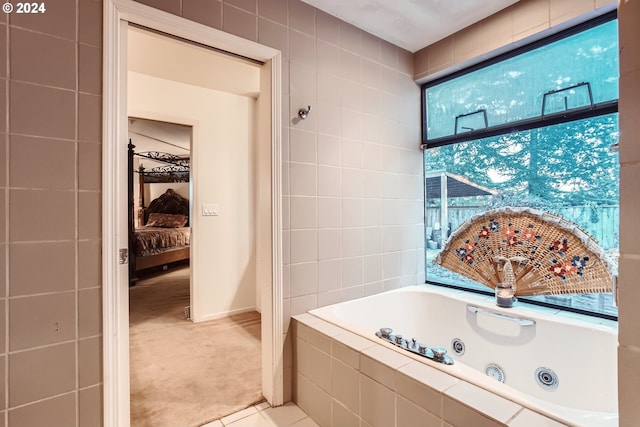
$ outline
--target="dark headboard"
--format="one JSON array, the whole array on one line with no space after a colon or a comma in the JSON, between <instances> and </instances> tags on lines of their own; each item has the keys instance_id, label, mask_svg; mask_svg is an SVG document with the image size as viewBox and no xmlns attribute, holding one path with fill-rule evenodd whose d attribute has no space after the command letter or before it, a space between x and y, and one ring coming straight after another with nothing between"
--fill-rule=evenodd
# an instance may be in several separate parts
<instances>
[{"instance_id":1,"label":"dark headboard","mask_svg":"<svg viewBox=\"0 0 640 427\"><path fill-rule=\"evenodd\" d=\"M188 217L189 215L189 200L181 196L172 189L169 189L157 198L150 202L149 206L144 209L144 222L146 225L150 213L182 214Z\"/></svg>"}]
</instances>

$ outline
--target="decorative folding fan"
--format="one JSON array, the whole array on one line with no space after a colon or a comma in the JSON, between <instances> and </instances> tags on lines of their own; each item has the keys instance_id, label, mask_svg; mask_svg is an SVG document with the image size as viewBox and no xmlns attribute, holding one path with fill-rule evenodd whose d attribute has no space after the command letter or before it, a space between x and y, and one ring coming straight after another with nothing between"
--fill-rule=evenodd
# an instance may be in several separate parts
<instances>
[{"instance_id":1,"label":"decorative folding fan","mask_svg":"<svg viewBox=\"0 0 640 427\"><path fill-rule=\"evenodd\" d=\"M453 232L434 262L446 268L494 289L498 283L515 282L516 296L546 295L573 293L589 293L610 292L612 288L612 267L604 251L595 240L574 224L559 216L533 209L508 207L489 211L473 216Z\"/></svg>"}]
</instances>

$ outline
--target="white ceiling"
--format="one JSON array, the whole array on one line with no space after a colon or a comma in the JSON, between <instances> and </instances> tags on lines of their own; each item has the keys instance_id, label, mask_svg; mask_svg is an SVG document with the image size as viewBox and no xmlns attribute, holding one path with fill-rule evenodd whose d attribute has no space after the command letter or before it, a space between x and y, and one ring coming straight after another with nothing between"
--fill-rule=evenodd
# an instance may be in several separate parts
<instances>
[{"instance_id":1,"label":"white ceiling","mask_svg":"<svg viewBox=\"0 0 640 427\"><path fill-rule=\"evenodd\" d=\"M411 52L415 52L503 9L517 2L517 0L357 0L302 0L302 1L380 38Z\"/></svg>"}]
</instances>

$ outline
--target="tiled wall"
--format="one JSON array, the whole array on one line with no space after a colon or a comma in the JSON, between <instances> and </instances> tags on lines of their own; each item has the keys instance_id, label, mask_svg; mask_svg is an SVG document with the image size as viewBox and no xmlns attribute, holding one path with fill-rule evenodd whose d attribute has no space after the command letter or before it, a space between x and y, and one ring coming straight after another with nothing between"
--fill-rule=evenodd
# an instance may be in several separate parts
<instances>
[{"instance_id":1,"label":"tiled wall","mask_svg":"<svg viewBox=\"0 0 640 427\"><path fill-rule=\"evenodd\" d=\"M101 270L100 266L101 158L101 86L102 2L93 0L58 0L46 3L46 13L38 15L0 14L0 375L0 426L97 426L101 424Z\"/></svg>"},{"instance_id":2,"label":"tiled wall","mask_svg":"<svg viewBox=\"0 0 640 427\"><path fill-rule=\"evenodd\" d=\"M618 363L620 426L636 426L640 417L640 410L637 399L640 391L640 316L638 308L640 303L640 288L637 283L640 272L640 249L637 242L640 237L640 227L638 221L640 217L640 196L638 190L638 183L640 179L640 111L640 29L640 1L620 1L618 10L620 42L620 92L619 97L620 157L621 166L620 177L620 232L619 301L619 340Z\"/></svg>"},{"instance_id":3,"label":"tiled wall","mask_svg":"<svg viewBox=\"0 0 640 427\"><path fill-rule=\"evenodd\" d=\"M296 315L293 320L294 342L294 401L322 427L360 426L365 427L434 427L463 426L486 427L509 426L514 427L537 426L560 427L562 424L471 384L459 380L437 369L361 337L308 314Z\"/></svg>"},{"instance_id":4,"label":"tiled wall","mask_svg":"<svg viewBox=\"0 0 640 427\"><path fill-rule=\"evenodd\" d=\"M427 47L415 53L414 58L415 64L414 75L417 80L488 53L494 50L565 22L607 5L611 5L616 0L521 0L513 5L475 24Z\"/></svg>"},{"instance_id":5,"label":"tiled wall","mask_svg":"<svg viewBox=\"0 0 640 427\"><path fill-rule=\"evenodd\" d=\"M422 173L420 152L419 91L412 78L413 66L411 54L324 13L298 0L235 0L231 1L161 0L141 0L141 2L281 50L283 55L283 151L285 318L324 305L410 284L423 279L422 198ZM313 106L308 119L299 121L297 114L299 108Z\"/></svg>"}]
</instances>

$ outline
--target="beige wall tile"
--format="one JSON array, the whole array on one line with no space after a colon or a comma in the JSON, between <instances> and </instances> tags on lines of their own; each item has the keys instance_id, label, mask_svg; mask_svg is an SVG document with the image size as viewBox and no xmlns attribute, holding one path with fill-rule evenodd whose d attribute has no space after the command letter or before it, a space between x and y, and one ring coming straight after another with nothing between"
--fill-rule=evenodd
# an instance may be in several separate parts
<instances>
[{"instance_id":1,"label":"beige wall tile","mask_svg":"<svg viewBox=\"0 0 640 427\"><path fill-rule=\"evenodd\" d=\"M78 288L90 288L102 285L101 284L101 240L90 240L88 241L82 241L78 242Z\"/></svg>"},{"instance_id":2,"label":"beige wall tile","mask_svg":"<svg viewBox=\"0 0 640 427\"><path fill-rule=\"evenodd\" d=\"M98 143L102 141L102 97L88 94L78 94L78 137L79 141Z\"/></svg>"},{"instance_id":3,"label":"beige wall tile","mask_svg":"<svg viewBox=\"0 0 640 427\"><path fill-rule=\"evenodd\" d=\"M396 427L441 427L441 419L419 407L407 400L399 396L396 399L396 416L397 418Z\"/></svg>"},{"instance_id":4,"label":"beige wall tile","mask_svg":"<svg viewBox=\"0 0 640 427\"><path fill-rule=\"evenodd\" d=\"M52 88L23 83L11 82L10 91L10 101L11 117L9 125L11 133L66 139L75 139L75 114L76 108L74 92L66 90Z\"/></svg>"},{"instance_id":5,"label":"beige wall tile","mask_svg":"<svg viewBox=\"0 0 640 427\"><path fill-rule=\"evenodd\" d=\"M338 46L340 45L341 33L341 21L335 17L321 11L316 11L317 39Z\"/></svg>"},{"instance_id":6,"label":"beige wall tile","mask_svg":"<svg viewBox=\"0 0 640 427\"><path fill-rule=\"evenodd\" d=\"M640 352L635 348L631 348L624 345L618 348L618 367L620 372L625 373L618 376L618 395L622 397L618 403L620 426L633 426L640 417L640 407L637 403L637 400L631 396L637 396L638 386L640 383L640 371L638 368L640 361Z\"/></svg>"},{"instance_id":7,"label":"beige wall tile","mask_svg":"<svg viewBox=\"0 0 640 427\"><path fill-rule=\"evenodd\" d=\"M288 13L287 0L258 0L258 15L267 19L271 20L283 25L288 25Z\"/></svg>"},{"instance_id":8,"label":"beige wall tile","mask_svg":"<svg viewBox=\"0 0 640 427\"><path fill-rule=\"evenodd\" d=\"M316 19L315 15L316 9L313 7L299 0L289 0L288 7L289 15L289 27L293 29L314 37L316 34Z\"/></svg>"},{"instance_id":9,"label":"beige wall tile","mask_svg":"<svg viewBox=\"0 0 640 427\"><path fill-rule=\"evenodd\" d=\"M6 355L2 354L0 357L0 383L2 386L0 389L0 409L4 410L0 413L0 417L4 422L4 416L5 414L4 409L6 409L6 383L7 385L6 378Z\"/></svg>"},{"instance_id":10,"label":"beige wall tile","mask_svg":"<svg viewBox=\"0 0 640 427\"><path fill-rule=\"evenodd\" d=\"M181 0L135 0L142 3L157 9L163 10L165 11L179 16L181 11Z\"/></svg>"},{"instance_id":11,"label":"beige wall tile","mask_svg":"<svg viewBox=\"0 0 640 427\"><path fill-rule=\"evenodd\" d=\"M12 242L52 240L72 240L75 236L75 192L65 191L33 190L10 190L9 198L10 230L9 238ZM48 212L47 222L41 220L42 212Z\"/></svg>"},{"instance_id":12,"label":"beige wall tile","mask_svg":"<svg viewBox=\"0 0 640 427\"><path fill-rule=\"evenodd\" d=\"M322 41L318 41L316 46L317 50L318 78L318 85L320 82L320 74L326 75L332 77L339 76L341 68L340 59L341 56L339 47ZM319 99L328 97L327 95L320 92L318 94ZM333 88L334 90L339 92L339 82L337 87ZM339 99L339 93L338 95L338 101Z\"/></svg>"},{"instance_id":13,"label":"beige wall tile","mask_svg":"<svg viewBox=\"0 0 640 427\"><path fill-rule=\"evenodd\" d=\"M398 49L398 71L399 71L406 75L413 76L414 72L413 58L413 54L406 50L402 49Z\"/></svg>"},{"instance_id":14,"label":"beige wall tile","mask_svg":"<svg viewBox=\"0 0 640 427\"><path fill-rule=\"evenodd\" d=\"M10 287L9 291L11 297L51 292L70 290L75 289L75 245L73 241L61 242L15 243L9 245ZM39 268L32 268L35 264Z\"/></svg>"},{"instance_id":15,"label":"beige wall tile","mask_svg":"<svg viewBox=\"0 0 640 427\"><path fill-rule=\"evenodd\" d=\"M359 426L359 417L354 413L335 400L332 400L331 405L331 421L333 426Z\"/></svg>"},{"instance_id":16,"label":"beige wall tile","mask_svg":"<svg viewBox=\"0 0 640 427\"><path fill-rule=\"evenodd\" d=\"M494 427L503 426L504 424L488 418L482 415L468 407L446 396L443 403L443 414L444 420L453 426L463 426L486 427Z\"/></svg>"},{"instance_id":17,"label":"beige wall tile","mask_svg":"<svg viewBox=\"0 0 640 427\"><path fill-rule=\"evenodd\" d=\"M619 260L618 308L620 321L619 325L618 338L620 345L627 346L640 346L640 337L637 326L640 321L640 313L638 313L637 304L640 300L640 292L636 292L636 279L640 273L640 261L635 254L630 254L630 251L625 251L621 244L621 250L622 254ZM623 220L625 215L621 215L620 229L622 230L628 222Z\"/></svg>"},{"instance_id":18,"label":"beige wall tile","mask_svg":"<svg viewBox=\"0 0 640 427\"><path fill-rule=\"evenodd\" d=\"M7 71L7 36L8 26L4 24L0 24L0 78L6 78L7 76L6 69Z\"/></svg>"},{"instance_id":19,"label":"beige wall tile","mask_svg":"<svg viewBox=\"0 0 640 427\"><path fill-rule=\"evenodd\" d=\"M227 3L234 6L247 11L251 13L256 14L257 12L257 0L224 0L226 4Z\"/></svg>"},{"instance_id":20,"label":"beige wall tile","mask_svg":"<svg viewBox=\"0 0 640 427\"><path fill-rule=\"evenodd\" d=\"M309 364L310 368L306 377L325 392L330 392L331 388L331 377L329 374L331 371L331 356L312 345L309 347L307 356L309 359Z\"/></svg>"},{"instance_id":21,"label":"beige wall tile","mask_svg":"<svg viewBox=\"0 0 640 427\"><path fill-rule=\"evenodd\" d=\"M102 337L95 337L78 341L78 379L79 387L87 387L101 382L102 376Z\"/></svg>"},{"instance_id":22,"label":"beige wall tile","mask_svg":"<svg viewBox=\"0 0 640 427\"><path fill-rule=\"evenodd\" d=\"M386 427L395 425L395 395L391 390L383 386L364 375L360 375L361 404L360 409L360 417L373 427Z\"/></svg>"},{"instance_id":23,"label":"beige wall tile","mask_svg":"<svg viewBox=\"0 0 640 427\"><path fill-rule=\"evenodd\" d=\"M102 52L101 48L83 44L79 44L78 47L79 68L78 77L78 87L79 91L98 95L102 94Z\"/></svg>"},{"instance_id":24,"label":"beige wall tile","mask_svg":"<svg viewBox=\"0 0 640 427\"><path fill-rule=\"evenodd\" d=\"M75 143L70 141L10 135L10 170L9 178L11 187L34 188L57 190L75 190Z\"/></svg>"},{"instance_id":25,"label":"beige wall tile","mask_svg":"<svg viewBox=\"0 0 640 427\"><path fill-rule=\"evenodd\" d=\"M298 406L314 420L320 427L327 427L331 426L331 399L329 395L302 375L298 374L296 378L296 384L294 387L294 400Z\"/></svg>"},{"instance_id":26,"label":"beige wall tile","mask_svg":"<svg viewBox=\"0 0 640 427\"><path fill-rule=\"evenodd\" d=\"M577 2L570 0L550 0L549 5L550 26L552 27L560 23L564 22L593 10L594 6L594 1L585 1Z\"/></svg>"},{"instance_id":27,"label":"beige wall tile","mask_svg":"<svg viewBox=\"0 0 640 427\"><path fill-rule=\"evenodd\" d=\"M629 72L636 72L640 70L640 59L637 53L640 48L640 29L637 24L640 17L640 5L636 2L623 1L619 3L619 10L618 14L619 20L619 35L620 65L620 71L621 77L625 77ZM621 96L624 96L624 92L620 91Z\"/></svg>"},{"instance_id":28,"label":"beige wall tile","mask_svg":"<svg viewBox=\"0 0 640 427\"><path fill-rule=\"evenodd\" d=\"M514 33L512 21L512 15L510 10L499 12L483 20L480 24L482 27L484 43L485 43L485 51L490 51L508 44L512 42L513 39L512 34Z\"/></svg>"},{"instance_id":29,"label":"beige wall tile","mask_svg":"<svg viewBox=\"0 0 640 427\"><path fill-rule=\"evenodd\" d=\"M417 381L411 377L399 372L396 376L396 382L395 389L399 395L401 395L423 409L441 417L442 411L442 400L443 398L441 392L423 383Z\"/></svg>"},{"instance_id":30,"label":"beige wall tile","mask_svg":"<svg viewBox=\"0 0 640 427\"><path fill-rule=\"evenodd\" d=\"M359 82L361 81L361 57L353 53L343 50L341 52L341 74L341 78Z\"/></svg>"},{"instance_id":31,"label":"beige wall tile","mask_svg":"<svg viewBox=\"0 0 640 427\"><path fill-rule=\"evenodd\" d=\"M638 113L637 100L640 95L640 68L635 71L631 71L621 75L619 81L620 87L625 87L624 91L620 91L619 108L619 124L620 128L626 130L620 134L620 160L624 164L640 161L640 147L635 136L640 134L640 122L637 118Z\"/></svg>"},{"instance_id":32,"label":"beige wall tile","mask_svg":"<svg viewBox=\"0 0 640 427\"><path fill-rule=\"evenodd\" d=\"M453 60L454 64L459 63L477 56L484 52L482 30L481 26L471 26L457 33L453 37Z\"/></svg>"},{"instance_id":33,"label":"beige wall tile","mask_svg":"<svg viewBox=\"0 0 640 427\"><path fill-rule=\"evenodd\" d=\"M316 68L316 42L315 38L299 32L289 29L289 48L290 58L293 63L304 65L315 72ZM293 85L294 81L290 80L291 85L290 90L297 87ZM314 83L315 79L311 80L308 80L308 83ZM293 79L293 72L290 78Z\"/></svg>"},{"instance_id":34,"label":"beige wall tile","mask_svg":"<svg viewBox=\"0 0 640 427\"><path fill-rule=\"evenodd\" d=\"M66 394L24 406L16 409L9 410L9 426L31 427L52 426L72 426L76 425L76 393L68 393Z\"/></svg>"},{"instance_id":35,"label":"beige wall tile","mask_svg":"<svg viewBox=\"0 0 640 427\"><path fill-rule=\"evenodd\" d=\"M19 27L57 36L71 40L76 40L76 0L58 0L54 2L46 2L46 12L39 14L21 14L13 13L10 18L11 20L11 26Z\"/></svg>"},{"instance_id":36,"label":"beige wall tile","mask_svg":"<svg viewBox=\"0 0 640 427\"><path fill-rule=\"evenodd\" d=\"M522 38L523 34L530 35L533 31L537 31L549 27L549 0L528 0L517 4L509 9L512 19L514 39Z\"/></svg>"},{"instance_id":37,"label":"beige wall tile","mask_svg":"<svg viewBox=\"0 0 640 427\"><path fill-rule=\"evenodd\" d=\"M340 44L341 48L350 52L360 55L362 50L361 45L362 30L348 23L341 21L340 24Z\"/></svg>"},{"instance_id":38,"label":"beige wall tile","mask_svg":"<svg viewBox=\"0 0 640 427\"><path fill-rule=\"evenodd\" d=\"M182 15L183 17L203 24L214 28L221 29L222 27L222 2L219 0L183 0L182 5Z\"/></svg>"},{"instance_id":39,"label":"beige wall tile","mask_svg":"<svg viewBox=\"0 0 640 427\"><path fill-rule=\"evenodd\" d=\"M399 52L400 48L386 41L381 40L381 63L384 65L393 69L398 69L398 62Z\"/></svg>"},{"instance_id":40,"label":"beige wall tile","mask_svg":"<svg viewBox=\"0 0 640 427\"><path fill-rule=\"evenodd\" d=\"M95 289L82 290L78 292L78 334L79 338L89 337L100 334L102 330L102 309L101 288L93 288Z\"/></svg>"},{"instance_id":41,"label":"beige wall tile","mask_svg":"<svg viewBox=\"0 0 640 427\"><path fill-rule=\"evenodd\" d=\"M527 427L531 426L542 427L561 427L565 425L554 420L546 417L542 415L526 409L524 409L521 413L517 414L515 418L507 424L510 427Z\"/></svg>"},{"instance_id":42,"label":"beige wall tile","mask_svg":"<svg viewBox=\"0 0 640 427\"><path fill-rule=\"evenodd\" d=\"M227 32L231 33L249 40L257 41L257 15L224 3L223 4L223 22L222 29Z\"/></svg>"},{"instance_id":43,"label":"beige wall tile","mask_svg":"<svg viewBox=\"0 0 640 427\"><path fill-rule=\"evenodd\" d=\"M272 47L281 51L283 56L288 58L289 54L288 31L287 27L267 19L260 17L258 20L258 42L265 45Z\"/></svg>"},{"instance_id":44,"label":"beige wall tile","mask_svg":"<svg viewBox=\"0 0 640 427\"><path fill-rule=\"evenodd\" d=\"M103 415L102 403L103 399L102 386L95 386L88 388L79 390L79 400L78 404L79 408L79 426L86 427L102 427Z\"/></svg>"},{"instance_id":45,"label":"beige wall tile","mask_svg":"<svg viewBox=\"0 0 640 427\"><path fill-rule=\"evenodd\" d=\"M76 381L75 342L61 344L12 354L9 357L9 405L13 407L60 394L74 390Z\"/></svg>"},{"instance_id":46,"label":"beige wall tile","mask_svg":"<svg viewBox=\"0 0 640 427\"><path fill-rule=\"evenodd\" d=\"M78 27L78 37L80 42L86 44L96 47L102 47L102 0L83 0L78 3L79 12Z\"/></svg>"},{"instance_id":47,"label":"beige wall tile","mask_svg":"<svg viewBox=\"0 0 640 427\"><path fill-rule=\"evenodd\" d=\"M463 382L459 382L445 391L445 401L451 398L456 400L477 411L482 412L496 420L505 422L512 418L515 414L522 409L519 405L472 384ZM444 415L447 416L446 410Z\"/></svg>"},{"instance_id":48,"label":"beige wall tile","mask_svg":"<svg viewBox=\"0 0 640 427\"><path fill-rule=\"evenodd\" d=\"M6 277L6 263L7 243L0 243L0 298L4 298L6 295L6 284L7 286ZM1 214L0 216L0 221L3 219Z\"/></svg>"},{"instance_id":49,"label":"beige wall tile","mask_svg":"<svg viewBox=\"0 0 640 427\"><path fill-rule=\"evenodd\" d=\"M86 143L80 143L78 146L78 190L88 190L97 191L101 190L102 170L102 144Z\"/></svg>"},{"instance_id":50,"label":"beige wall tile","mask_svg":"<svg viewBox=\"0 0 640 427\"><path fill-rule=\"evenodd\" d=\"M97 192L80 192L78 195L78 235L80 239L97 239L101 237L101 193Z\"/></svg>"},{"instance_id":51,"label":"beige wall tile","mask_svg":"<svg viewBox=\"0 0 640 427\"><path fill-rule=\"evenodd\" d=\"M336 359L332 358L330 374L331 396L342 405L355 414L359 414L360 408L360 375L358 371L348 366ZM339 425L346 425L344 424L336 424Z\"/></svg>"},{"instance_id":52,"label":"beige wall tile","mask_svg":"<svg viewBox=\"0 0 640 427\"><path fill-rule=\"evenodd\" d=\"M361 35L361 50L360 52L363 57L377 63L381 62L381 40L378 38L362 30Z\"/></svg>"},{"instance_id":53,"label":"beige wall tile","mask_svg":"<svg viewBox=\"0 0 640 427\"><path fill-rule=\"evenodd\" d=\"M6 316L8 300L6 298L1 298L0 302L0 354L6 353ZM0 363L0 371L2 371L4 376L4 358ZM0 399L0 409L4 409L4 399ZM0 384L5 384L5 381L0 381ZM1 397L5 396L0 396Z\"/></svg>"},{"instance_id":54,"label":"beige wall tile","mask_svg":"<svg viewBox=\"0 0 640 427\"><path fill-rule=\"evenodd\" d=\"M10 70L12 79L70 89L76 89L76 45L73 41L23 30L16 28L11 28Z\"/></svg>"},{"instance_id":55,"label":"beige wall tile","mask_svg":"<svg viewBox=\"0 0 640 427\"><path fill-rule=\"evenodd\" d=\"M7 185L6 172L10 165L8 161L9 155L7 148L8 145L7 140L7 135L3 133L0 133L0 153L2 153L2 158L0 161L0 190L3 191ZM4 227L0 227L0 242L4 240L3 230L1 230ZM3 97L2 92L2 81L0 81L0 100L1 102ZM0 206L4 207L4 201L0 202ZM5 192L1 192L0 196L4 196Z\"/></svg>"},{"instance_id":56,"label":"beige wall tile","mask_svg":"<svg viewBox=\"0 0 640 427\"><path fill-rule=\"evenodd\" d=\"M411 359L397 352L382 346L374 346L364 350L361 354L360 367L361 365L361 372L391 389L396 388L396 370L410 362Z\"/></svg>"},{"instance_id":57,"label":"beige wall tile","mask_svg":"<svg viewBox=\"0 0 640 427\"><path fill-rule=\"evenodd\" d=\"M67 341L76 338L76 300L75 291L62 293L16 298L9 300L9 347L11 351L15 351Z\"/></svg>"}]
</instances>

